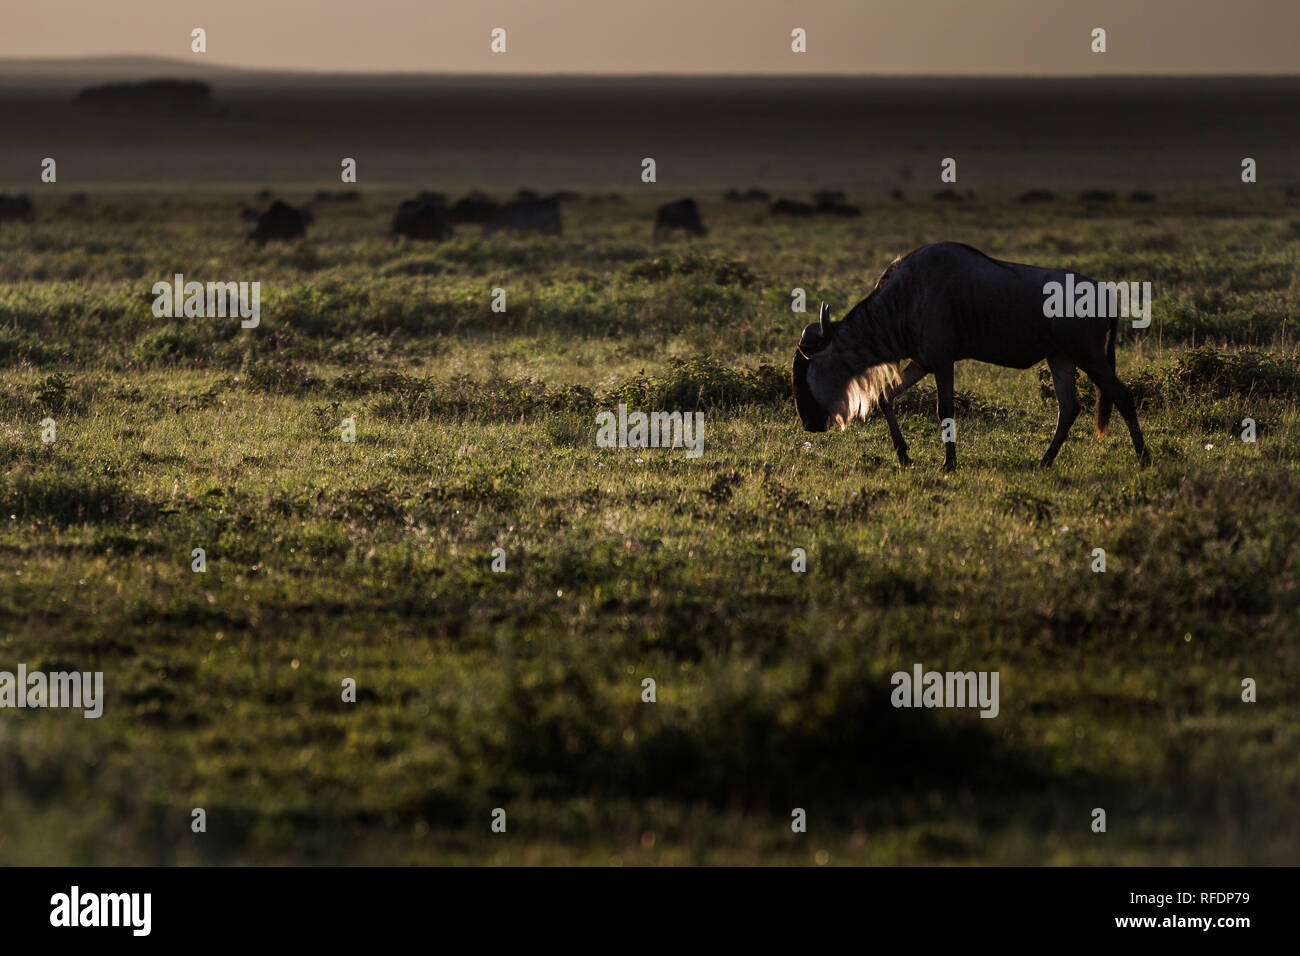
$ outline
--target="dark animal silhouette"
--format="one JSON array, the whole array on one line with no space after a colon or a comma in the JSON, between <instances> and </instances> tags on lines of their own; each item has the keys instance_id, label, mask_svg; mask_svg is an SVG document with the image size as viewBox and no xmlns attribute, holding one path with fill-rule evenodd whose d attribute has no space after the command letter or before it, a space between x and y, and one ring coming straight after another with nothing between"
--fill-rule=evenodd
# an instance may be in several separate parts
<instances>
[{"instance_id":1,"label":"dark animal silhouette","mask_svg":"<svg viewBox=\"0 0 1300 956\"><path fill-rule=\"evenodd\" d=\"M447 210L440 204L417 198L403 201L395 214L391 228L392 234L425 241L441 241L450 238L452 234L452 223Z\"/></svg>"},{"instance_id":2,"label":"dark animal silhouette","mask_svg":"<svg viewBox=\"0 0 1300 956\"><path fill-rule=\"evenodd\" d=\"M254 209L247 207L242 207L240 211L240 217L245 221L256 223L260 220L262 213Z\"/></svg>"},{"instance_id":3,"label":"dark animal silhouette","mask_svg":"<svg viewBox=\"0 0 1300 956\"><path fill-rule=\"evenodd\" d=\"M294 239L305 236L306 228L311 219L309 211L297 209L279 200L275 200L267 211L259 216L256 227L247 238L261 246L269 241Z\"/></svg>"},{"instance_id":4,"label":"dark animal silhouette","mask_svg":"<svg viewBox=\"0 0 1300 956\"><path fill-rule=\"evenodd\" d=\"M186 80L159 79L133 83L118 83L86 88L79 92L74 101L75 106L117 114L153 114L172 115L193 114L202 115L216 112L211 86L203 82Z\"/></svg>"},{"instance_id":5,"label":"dark animal silhouette","mask_svg":"<svg viewBox=\"0 0 1300 956\"><path fill-rule=\"evenodd\" d=\"M478 191L474 191L459 200L452 206L450 213L453 223L460 224L479 224L486 223L500 212L502 207L486 195Z\"/></svg>"},{"instance_id":6,"label":"dark animal silhouette","mask_svg":"<svg viewBox=\"0 0 1300 956\"><path fill-rule=\"evenodd\" d=\"M901 200L905 200L905 193L900 189L896 188L891 191L890 195L892 199L903 201Z\"/></svg>"},{"instance_id":7,"label":"dark animal silhouette","mask_svg":"<svg viewBox=\"0 0 1300 956\"><path fill-rule=\"evenodd\" d=\"M857 206L849 205L839 201L829 200L818 201L815 212L820 215L832 215L844 217L859 217L861 213Z\"/></svg>"},{"instance_id":8,"label":"dark animal silhouette","mask_svg":"<svg viewBox=\"0 0 1300 956\"><path fill-rule=\"evenodd\" d=\"M34 207L29 197L25 196L14 196L0 195L0 221L21 221L32 222L34 218Z\"/></svg>"},{"instance_id":9,"label":"dark animal silhouette","mask_svg":"<svg viewBox=\"0 0 1300 956\"><path fill-rule=\"evenodd\" d=\"M708 230L703 226L696 203L692 198L685 198L662 205L657 210L653 238L660 239L666 238L675 229L680 229L692 236L703 237Z\"/></svg>"},{"instance_id":10,"label":"dark animal silhouette","mask_svg":"<svg viewBox=\"0 0 1300 956\"><path fill-rule=\"evenodd\" d=\"M1095 427L1099 437L1105 434L1113 404L1125 419L1140 462L1149 459L1131 393L1115 375L1116 318L1049 318L1044 314L1045 284L1064 281L1065 271L995 260L967 245L941 242L920 248L893 262L880 277L873 291L837 322L831 322L828 305L822 303L819 321L805 328L793 361L792 380L797 411L807 431L821 431L865 416L877 405L884 413L901 467L911 464L891 401L926 375L934 374L938 393L937 410L940 423L952 422L951 440L944 432L945 471L956 466L954 406L954 362L970 358L1005 367L1026 369L1045 359L1050 368L1058 402L1057 430L1040 464L1052 464L1080 410L1075 384L1076 366L1096 383Z\"/></svg>"},{"instance_id":11,"label":"dark animal silhouette","mask_svg":"<svg viewBox=\"0 0 1300 956\"><path fill-rule=\"evenodd\" d=\"M560 235L562 230L559 204L552 198L529 201L518 201L509 203L484 224L483 234L486 238L502 231L512 231L519 234L534 232L553 235Z\"/></svg>"},{"instance_id":12,"label":"dark animal silhouette","mask_svg":"<svg viewBox=\"0 0 1300 956\"><path fill-rule=\"evenodd\" d=\"M745 201L759 202L766 203L770 201L771 197L765 190L750 187L741 198Z\"/></svg>"},{"instance_id":13,"label":"dark animal silhouette","mask_svg":"<svg viewBox=\"0 0 1300 956\"><path fill-rule=\"evenodd\" d=\"M770 208L770 213L774 216L781 215L799 217L811 216L815 214L815 207L810 204L782 198L773 203Z\"/></svg>"}]
</instances>

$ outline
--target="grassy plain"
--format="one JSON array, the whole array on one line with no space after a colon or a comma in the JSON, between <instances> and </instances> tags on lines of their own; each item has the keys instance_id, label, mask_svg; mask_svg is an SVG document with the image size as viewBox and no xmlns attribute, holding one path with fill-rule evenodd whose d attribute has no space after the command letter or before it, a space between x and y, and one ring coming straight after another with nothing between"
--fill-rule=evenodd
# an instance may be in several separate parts
<instances>
[{"instance_id":1,"label":"grassy plain","mask_svg":"<svg viewBox=\"0 0 1300 956\"><path fill-rule=\"evenodd\" d=\"M864 201L861 220L782 221L699 193L709 237L653 244L650 199L569 203L562 238L482 240L468 227L446 244L393 243L384 233L399 194L367 191L362 204L321 205L307 241L259 250L242 242L244 194L102 193L83 208L44 208L36 224L0 226L0 668L103 670L105 716L30 710L0 714L0 861L11 863L365 862L474 863L1292 863L1300 862L1300 567L1300 357L1295 346L1300 207L1275 188L1254 202L1169 194L1152 203ZM1035 469L1056 418L1037 375L966 363L958 369L959 471L942 475L932 387L918 387L900 411L917 465L900 473L880 419L817 437L801 431L788 394L788 364L804 318L790 312L794 287L842 312L864 295L892 257L940 238L969 242L994 256L1154 283L1153 326L1119 337L1120 376L1136 384L1154 465L1139 471L1119 417L1103 443L1082 416L1052 472ZM705 411L705 454L595 447L595 414L618 404ZM1001 714L891 708L889 674L912 668L1000 671ZM154 318L150 286L180 271L188 279L261 281L263 321ZM791 833L792 808L808 810L808 833ZM508 833L488 831L495 807L507 809ZM792 549L807 549L808 572L791 573ZM1258 703L1242 703L1242 679L1258 681ZM207 810L207 833L190 832L194 807ZM1259 423L1256 443L1239 440L1244 417ZM53 447L39 440L44 417L58 423ZM1093 548L1106 549L1107 573L1091 573ZM1107 809L1107 833L1090 831L1095 807ZM658 702L641 702L643 678L657 681ZM492 289L506 289L507 312L490 311ZM340 701L345 677L358 683L356 704ZM206 574L189 570L196 547L207 552ZM340 440L346 416L356 419L356 444ZM491 571L492 549L505 549L506 571Z\"/></svg>"}]
</instances>

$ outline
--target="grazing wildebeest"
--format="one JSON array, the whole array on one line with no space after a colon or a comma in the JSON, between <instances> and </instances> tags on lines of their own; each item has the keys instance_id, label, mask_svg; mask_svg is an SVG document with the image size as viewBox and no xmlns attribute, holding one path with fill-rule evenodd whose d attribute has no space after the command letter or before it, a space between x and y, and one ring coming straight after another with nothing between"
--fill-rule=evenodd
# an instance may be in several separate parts
<instances>
[{"instance_id":1,"label":"grazing wildebeest","mask_svg":"<svg viewBox=\"0 0 1300 956\"><path fill-rule=\"evenodd\" d=\"M844 217L858 217L861 213L858 207L838 201L827 200L818 202L815 212L820 215L832 215Z\"/></svg>"},{"instance_id":2,"label":"grazing wildebeest","mask_svg":"<svg viewBox=\"0 0 1300 956\"><path fill-rule=\"evenodd\" d=\"M0 195L0 221L10 220L32 222L34 218L34 208L29 196L12 196Z\"/></svg>"},{"instance_id":3,"label":"grazing wildebeest","mask_svg":"<svg viewBox=\"0 0 1300 956\"><path fill-rule=\"evenodd\" d=\"M815 214L815 208L810 204L782 198L773 203L769 209L772 216L783 215L801 217L811 216Z\"/></svg>"},{"instance_id":4,"label":"grazing wildebeest","mask_svg":"<svg viewBox=\"0 0 1300 956\"><path fill-rule=\"evenodd\" d=\"M677 201L661 205L657 211L653 236L657 239L665 238L675 229L681 229L690 235L700 237L706 235L707 230L702 224L697 206L693 198L684 198Z\"/></svg>"},{"instance_id":5,"label":"grazing wildebeest","mask_svg":"<svg viewBox=\"0 0 1300 956\"><path fill-rule=\"evenodd\" d=\"M286 240L305 236L306 226L311 220L309 211L296 209L279 200L275 200L267 211L259 216L256 227L247 238L261 246L269 241Z\"/></svg>"},{"instance_id":6,"label":"grazing wildebeest","mask_svg":"<svg viewBox=\"0 0 1300 956\"><path fill-rule=\"evenodd\" d=\"M1022 194L1019 198L1020 203L1030 203L1047 202L1055 200L1056 196L1054 192L1042 189L1033 189Z\"/></svg>"},{"instance_id":7,"label":"grazing wildebeest","mask_svg":"<svg viewBox=\"0 0 1300 956\"><path fill-rule=\"evenodd\" d=\"M497 203L485 194L475 191L456 201L450 211L452 221L457 224L479 224L488 222L492 217L498 214L501 208Z\"/></svg>"},{"instance_id":8,"label":"grazing wildebeest","mask_svg":"<svg viewBox=\"0 0 1300 956\"><path fill-rule=\"evenodd\" d=\"M558 235L562 232L559 204L552 198L531 201L515 201L506 205L484 225L483 232L484 237L492 236L498 232L508 230L521 234L529 232L539 232L545 234Z\"/></svg>"},{"instance_id":9,"label":"grazing wildebeest","mask_svg":"<svg viewBox=\"0 0 1300 956\"><path fill-rule=\"evenodd\" d=\"M426 241L440 241L450 238L452 234L452 226L448 212L441 204L417 198L403 201L395 215L390 229L393 234Z\"/></svg>"},{"instance_id":10,"label":"grazing wildebeest","mask_svg":"<svg viewBox=\"0 0 1300 956\"><path fill-rule=\"evenodd\" d=\"M819 321L806 326L794 357L792 381L797 411L807 431L821 431L865 416L877 405L883 411L901 467L911 464L891 401L929 373L935 376L938 394L937 409L941 425L954 417L954 362L971 358L1005 367L1026 369L1046 358L1059 404L1056 433L1040 465L1051 465L1080 410L1075 384L1076 365L1098 385L1094 424L1099 437L1105 434L1113 404L1125 420L1140 462L1148 458L1132 395L1115 374L1116 318L1053 318L1045 315L1045 284L1065 281L1066 271L995 260L965 244L946 242L922 247L895 261L882 273L873 291L837 322L830 321L828 305L822 303ZM955 423L944 431L945 471L956 466ZM902 361L911 360L900 374Z\"/></svg>"},{"instance_id":11,"label":"grazing wildebeest","mask_svg":"<svg viewBox=\"0 0 1300 956\"><path fill-rule=\"evenodd\" d=\"M318 191L315 195L314 202L353 202L360 201L361 197L359 191L339 191L335 192L325 191Z\"/></svg>"}]
</instances>

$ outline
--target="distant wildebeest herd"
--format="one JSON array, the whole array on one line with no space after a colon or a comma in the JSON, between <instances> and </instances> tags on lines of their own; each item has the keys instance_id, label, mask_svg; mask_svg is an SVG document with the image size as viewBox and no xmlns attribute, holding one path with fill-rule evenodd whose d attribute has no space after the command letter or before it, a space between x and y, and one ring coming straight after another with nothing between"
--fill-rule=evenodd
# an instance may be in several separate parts
<instances>
[{"instance_id":1,"label":"distant wildebeest herd","mask_svg":"<svg viewBox=\"0 0 1300 956\"><path fill-rule=\"evenodd\" d=\"M451 202L445 193L424 191L400 203L391 221L389 235L420 241L444 241L452 238L458 226L480 226L484 238L504 233L562 235L562 205L584 197L567 189L544 196L533 190L520 188L512 199L502 202L475 190ZM360 203L361 193L356 190L317 190L309 205L293 206L264 189L255 195L264 208L242 207L240 217L255 226L245 238L257 244L303 238L315 217L312 205ZM763 205L769 215L780 218L859 217L862 209L845 201L845 193L837 188L813 191L810 202L781 196L774 200L767 190L751 187L746 190L729 189L722 196L727 203ZM659 206L655 213L652 237L664 241L678 232L694 238L709 234L695 198L685 197ZM0 221L34 222L36 207L29 196L0 195ZM1057 194L1045 189L1032 189L1017 197L1024 205L1057 201ZM1113 191L1092 190L1081 193L1078 200L1086 204L1117 202L1120 197ZM931 199L941 202L960 202L976 198L972 190L963 194L947 187L931 194ZM68 209L87 205L85 192L70 194L64 203ZM588 194L589 202L623 202L621 194ZM1130 202L1153 202L1157 198L1151 192L1135 191L1127 196ZM1300 198L1300 190L1288 187L1287 198ZM900 202L906 198L899 188L889 194Z\"/></svg>"},{"instance_id":2,"label":"distant wildebeest herd","mask_svg":"<svg viewBox=\"0 0 1300 956\"><path fill-rule=\"evenodd\" d=\"M30 199L25 196L11 197L0 194L0 222L8 220L32 222L34 218L34 208Z\"/></svg>"}]
</instances>

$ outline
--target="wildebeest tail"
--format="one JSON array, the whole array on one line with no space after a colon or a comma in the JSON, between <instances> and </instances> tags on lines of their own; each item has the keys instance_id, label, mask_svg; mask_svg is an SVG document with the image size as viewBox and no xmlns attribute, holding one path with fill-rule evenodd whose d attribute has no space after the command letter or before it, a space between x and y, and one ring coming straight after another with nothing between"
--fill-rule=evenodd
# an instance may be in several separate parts
<instances>
[{"instance_id":1,"label":"wildebeest tail","mask_svg":"<svg viewBox=\"0 0 1300 956\"><path fill-rule=\"evenodd\" d=\"M1095 408L1095 429L1099 438L1103 437L1107 430L1113 404L1111 398L1098 386ZM1117 317L1113 314L1108 317L1108 327L1106 343L1107 360L1113 373L1116 367L1115 342L1117 334Z\"/></svg>"}]
</instances>

